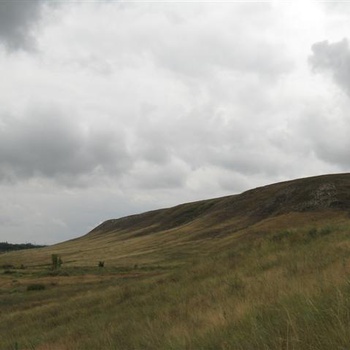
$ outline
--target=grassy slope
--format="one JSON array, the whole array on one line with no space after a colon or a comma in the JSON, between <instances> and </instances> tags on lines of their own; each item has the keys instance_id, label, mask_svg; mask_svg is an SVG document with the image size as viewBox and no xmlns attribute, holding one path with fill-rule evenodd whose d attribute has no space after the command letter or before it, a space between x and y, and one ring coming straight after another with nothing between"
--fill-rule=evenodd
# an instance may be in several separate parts
<instances>
[{"instance_id":1,"label":"grassy slope","mask_svg":"<svg viewBox=\"0 0 350 350\"><path fill-rule=\"evenodd\" d=\"M327 177L306 179L260 188L241 195L189 204L106 223L80 239L41 249L0 255L0 264L27 265L27 270L0 271L0 349L255 349L347 349L350 343L350 224L347 208L349 175ZM49 270L50 253L61 253L64 263L58 274ZM42 291L27 291L27 286L34 283L44 284L46 289ZM106 267L102 269L96 267L98 260L106 260ZM336 193L329 184L336 184Z\"/></svg>"}]
</instances>

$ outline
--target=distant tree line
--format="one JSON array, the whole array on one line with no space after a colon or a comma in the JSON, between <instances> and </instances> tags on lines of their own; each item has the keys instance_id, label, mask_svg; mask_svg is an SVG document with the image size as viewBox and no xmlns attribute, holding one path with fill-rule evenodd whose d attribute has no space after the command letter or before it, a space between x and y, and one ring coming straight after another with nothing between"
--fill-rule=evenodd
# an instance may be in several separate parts
<instances>
[{"instance_id":1,"label":"distant tree line","mask_svg":"<svg viewBox=\"0 0 350 350\"><path fill-rule=\"evenodd\" d=\"M13 244L6 242L0 242L0 253L18 250L29 249L45 247L45 245L36 245L29 243L17 244Z\"/></svg>"}]
</instances>

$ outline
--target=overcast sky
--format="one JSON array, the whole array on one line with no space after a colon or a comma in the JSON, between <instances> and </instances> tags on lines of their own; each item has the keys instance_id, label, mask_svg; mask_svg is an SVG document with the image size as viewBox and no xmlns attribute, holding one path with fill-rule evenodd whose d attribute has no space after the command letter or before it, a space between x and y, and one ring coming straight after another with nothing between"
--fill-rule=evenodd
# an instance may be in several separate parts
<instances>
[{"instance_id":1,"label":"overcast sky","mask_svg":"<svg viewBox=\"0 0 350 350\"><path fill-rule=\"evenodd\" d=\"M83 235L104 220L192 201L234 194L262 185L295 178L350 171L350 3L330 3L310 1L241 3L237 2L164 1L158 2L96 1L0 0L0 241L50 244Z\"/></svg>"}]
</instances>

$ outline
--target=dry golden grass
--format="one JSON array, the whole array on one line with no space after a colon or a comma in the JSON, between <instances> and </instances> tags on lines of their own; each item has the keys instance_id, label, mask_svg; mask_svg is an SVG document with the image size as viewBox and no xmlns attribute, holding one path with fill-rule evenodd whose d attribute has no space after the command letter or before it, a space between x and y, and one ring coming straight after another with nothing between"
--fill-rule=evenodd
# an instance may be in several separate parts
<instances>
[{"instance_id":1,"label":"dry golden grass","mask_svg":"<svg viewBox=\"0 0 350 350\"><path fill-rule=\"evenodd\" d=\"M75 350L117 349L124 350L186 349L259 350L313 350L348 349L350 342L350 220L346 211L331 209L290 211L287 207L303 206L310 201L309 194L305 194L305 204L298 198L304 194L296 191L304 182L291 183L293 194L290 205L284 201L290 189L288 182L260 189L240 196L200 202L130 218L124 221L110 222L81 238L44 248L0 254L0 266L11 264L17 269L0 269L0 349ZM61 255L63 266L54 272L51 268L51 254ZM312 188L319 178L306 181L305 188ZM44 285L44 290L27 290L33 284ZM99 261L105 261L104 269L97 266ZM346 202L348 194L340 198ZM328 176L326 181L337 181ZM18 269L22 263L27 268Z\"/></svg>"},{"instance_id":2,"label":"dry golden grass","mask_svg":"<svg viewBox=\"0 0 350 350\"><path fill-rule=\"evenodd\" d=\"M96 266L79 268L63 265L62 270L68 276L49 276L49 267L34 266L23 271L17 269L14 275L2 274L0 280L0 293L8 302L0 318L0 330L4 331L5 327L12 327L0 341L0 348L13 349L16 343L19 349L201 349L329 349L330 344L341 347L349 340L344 331L349 329L350 321L345 314L350 312L349 306L350 293L347 289L350 267L349 223L341 219L315 229L317 234L308 226L290 231L266 232L263 241L259 234L249 233L250 239L240 236L218 238L208 246L206 241L200 242L203 252L189 257L195 249L190 240L187 245L180 242L172 247L169 261L169 247L148 250L154 255L147 261L159 261L152 267L144 263L142 255L133 255L140 265L129 269L124 265L101 269ZM25 287L31 283L40 283L46 285L46 290L41 292L27 292ZM304 317L310 320L307 327L314 333L313 337L304 333ZM334 343L325 340L319 332L325 333L325 322L329 324L328 338ZM44 248L48 257L51 251L60 252L64 257L62 250ZM42 261L42 250L37 258L32 254L33 261ZM146 240L140 242L144 250ZM187 257L184 264L182 258L183 253ZM26 255L14 253L8 256ZM175 253L180 255L177 262ZM148 242L153 243L148 236Z\"/></svg>"}]
</instances>

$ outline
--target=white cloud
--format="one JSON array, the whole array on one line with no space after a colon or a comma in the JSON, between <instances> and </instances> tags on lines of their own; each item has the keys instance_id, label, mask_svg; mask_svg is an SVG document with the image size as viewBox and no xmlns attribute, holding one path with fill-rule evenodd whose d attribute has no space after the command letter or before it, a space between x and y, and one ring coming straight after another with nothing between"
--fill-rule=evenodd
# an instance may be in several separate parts
<instances>
[{"instance_id":1,"label":"white cloud","mask_svg":"<svg viewBox=\"0 0 350 350\"><path fill-rule=\"evenodd\" d=\"M346 42L316 44L325 39L324 35L344 37L344 31L349 25L331 27L336 11L329 17L323 5L309 2L306 15L298 4L176 3L64 2L54 6L36 0L28 9L13 7L13 15L6 28L0 26L0 76L0 184L5 197L0 202L0 209L8 202L13 203L0 213L0 240L54 242L84 233L102 220L188 201L225 195L276 181L315 174L349 169L346 136L349 131L346 115L349 106L348 93L347 69L348 49ZM31 46L35 41L35 50L21 50L30 46L26 32L31 33ZM308 62L310 54L312 64L320 74L313 73ZM26 31L16 32L20 21ZM334 80L327 78L326 70Z\"/></svg>"}]
</instances>

